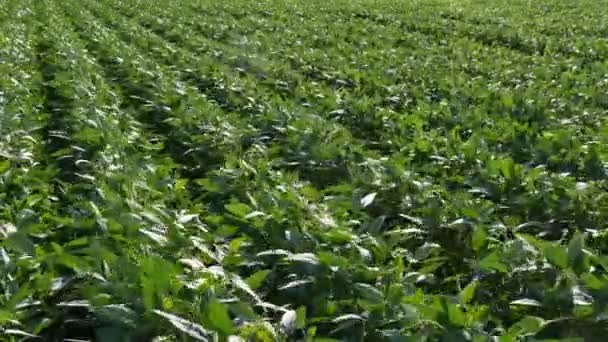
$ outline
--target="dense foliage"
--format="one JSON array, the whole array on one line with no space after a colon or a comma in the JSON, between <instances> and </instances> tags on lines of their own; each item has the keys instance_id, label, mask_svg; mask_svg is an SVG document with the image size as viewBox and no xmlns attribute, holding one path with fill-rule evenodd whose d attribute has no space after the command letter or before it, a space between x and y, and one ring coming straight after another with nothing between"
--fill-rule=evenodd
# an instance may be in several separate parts
<instances>
[{"instance_id":1,"label":"dense foliage","mask_svg":"<svg viewBox=\"0 0 608 342\"><path fill-rule=\"evenodd\" d=\"M0 0L0 341L44 340L139 341L500 341L560 339L602 340L608 332L608 25L607 0L472 1L442 0L397 1L161 0Z\"/></svg>"}]
</instances>

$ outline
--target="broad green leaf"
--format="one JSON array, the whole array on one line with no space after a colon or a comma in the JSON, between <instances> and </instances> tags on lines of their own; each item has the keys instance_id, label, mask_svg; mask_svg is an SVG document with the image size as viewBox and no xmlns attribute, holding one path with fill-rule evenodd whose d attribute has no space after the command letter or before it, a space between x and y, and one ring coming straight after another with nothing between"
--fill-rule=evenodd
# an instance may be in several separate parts
<instances>
[{"instance_id":1,"label":"broad green leaf","mask_svg":"<svg viewBox=\"0 0 608 342\"><path fill-rule=\"evenodd\" d=\"M355 238L354 235L347 231L342 229L336 228L328 231L324 236L326 239L333 243L346 243L350 242Z\"/></svg>"},{"instance_id":2,"label":"broad green leaf","mask_svg":"<svg viewBox=\"0 0 608 342\"><path fill-rule=\"evenodd\" d=\"M161 219L154 213L150 211L145 211L141 213L141 216L145 218L152 223L156 225L162 225L163 223Z\"/></svg>"},{"instance_id":3,"label":"broad green leaf","mask_svg":"<svg viewBox=\"0 0 608 342\"><path fill-rule=\"evenodd\" d=\"M289 255L287 259L290 261L300 262L309 264L314 265L318 265L319 261L316 255L312 253L297 253L299 254L295 254Z\"/></svg>"},{"instance_id":4,"label":"broad green leaf","mask_svg":"<svg viewBox=\"0 0 608 342\"><path fill-rule=\"evenodd\" d=\"M354 319L353 319L351 315L345 315L337 318L332 321L337 324L337 327L330 331L330 334L335 334L341 331L347 331L354 328L354 327L359 325L362 324L362 320ZM348 319L343 319L343 317L348 317ZM352 315L355 316L357 315Z\"/></svg>"},{"instance_id":5,"label":"broad green leaf","mask_svg":"<svg viewBox=\"0 0 608 342\"><path fill-rule=\"evenodd\" d=\"M198 324L189 321L173 314L158 310L153 310L153 312L162 317L166 319L178 330L186 334L196 340L201 341L210 341L211 333Z\"/></svg>"},{"instance_id":6,"label":"broad green leaf","mask_svg":"<svg viewBox=\"0 0 608 342\"><path fill-rule=\"evenodd\" d=\"M252 289L241 277L236 274L232 274L231 277L232 282L235 286L251 296L251 297L257 301L261 301L259 297Z\"/></svg>"},{"instance_id":7,"label":"broad green leaf","mask_svg":"<svg viewBox=\"0 0 608 342\"><path fill-rule=\"evenodd\" d=\"M547 245L543 252L548 261L557 266L561 269L566 269L568 266L568 256L566 250L562 247L558 245L554 245L550 244L552 245Z\"/></svg>"},{"instance_id":8,"label":"broad green leaf","mask_svg":"<svg viewBox=\"0 0 608 342\"><path fill-rule=\"evenodd\" d=\"M531 336L539 332L545 326L545 321L541 318L533 316L526 316L518 322L511 326L508 331L508 335L515 337Z\"/></svg>"},{"instance_id":9,"label":"broad green leaf","mask_svg":"<svg viewBox=\"0 0 608 342\"><path fill-rule=\"evenodd\" d=\"M500 271L498 272L506 273L508 272L508 268L502 261L498 253L496 251L487 256L479 262L479 265L482 269Z\"/></svg>"},{"instance_id":10,"label":"broad green leaf","mask_svg":"<svg viewBox=\"0 0 608 342\"><path fill-rule=\"evenodd\" d=\"M339 267L345 267L349 265L349 259L330 253L321 251L318 254L319 261L323 264L330 266Z\"/></svg>"},{"instance_id":11,"label":"broad green leaf","mask_svg":"<svg viewBox=\"0 0 608 342\"><path fill-rule=\"evenodd\" d=\"M588 269L588 259L586 255L584 250L585 244L585 238L583 234L579 232L576 232L569 242L568 247L568 263L573 270L578 274L584 274Z\"/></svg>"},{"instance_id":12,"label":"broad green leaf","mask_svg":"<svg viewBox=\"0 0 608 342\"><path fill-rule=\"evenodd\" d=\"M355 287L360 296L365 299L375 303L379 303L383 301L384 299L383 293L372 285L364 283L357 283L356 282Z\"/></svg>"},{"instance_id":13,"label":"broad green leaf","mask_svg":"<svg viewBox=\"0 0 608 342\"><path fill-rule=\"evenodd\" d=\"M256 272L246 279L245 281L249 286L251 289L255 290L259 288L263 283L267 277L271 272L271 270L262 270Z\"/></svg>"},{"instance_id":14,"label":"broad green leaf","mask_svg":"<svg viewBox=\"0 0 608 342\"><path fill-rule=\"evenodd\" d=\"M218 329L222 334L229 335L233 332L234 329L233 324L227 309L225 305L220 303L217 299L213 298L209 301L207 309L209 319L214 327Z\"/></svg>"},{"instance_id":15,"label":"broad green leaf","mask_svg":"<svg viewBox=\"0 0 608 342\"><path fill-rule=\"evenodd\" d=\"M247 205L243 203L233 203L229 204L226 204L225 207L228 212L233 215L240 218L245 218L248 214L252 212L251 208Z\"/></svg>"},{"instance_id":16,"label":"broad green leaf","mask_svg":"<svg viewBox=\"0 0 608 342\"><path fill-rule=\"evenodd\" d=\"M477 280L474 280L466 286L460 293L460 298L462 303L467 304L471 302L475 295L475 292L479 283Z\"/></svg>"},{"instance_id":17,"label":"broad green leaf","mask_svg":"<svg viewBox=\"0 0 608 342\"><path fill-rule=\"evenodd\" d=\"M448 313L449 321L451 325L459 327L463 327L465 324L466 317L462 310L460 309L458 305L452 303L448 303L447 308Z\"/></svg>"},{"instance_id":18,"label":"broad green leaf","mask_svg":"<svg viewBox=\"0 0 608 342\"><path fill-rule=\"evenodd\" d=\"M486 238L487 240L487 233L484 227L478 226L473 230L471 241L473 250L477 252L479 252L487 243Z\"/></svg>"},{"instance_id":19,"label":"broad green leaf","mask_svg":"<svg viewBox=\"0 0 608 342\"><path fill-rule=\"evenodd\" d=\"M297 329L302 329L306 327L306 318L307 316L306 311L307 311L305 306L301 306L296 310L297 316L297 320L296 325Z\"/></svg>"},{"instance_id":20,"label":"broad green leaf","mask_svg":"<svg viewBox=\"0 0 608 342\"><path fill-rule=\"evenodd\" d=\"M2 160L4 161L0 161L0 173L2 173L9 169L11 164L9 160Z\"/></svg>"},{"instance_id":21,"label":"broad green leaf","mask_svg":"<svg viewBox=\"0 0 608 342\"><path fill-rule=\"evenodd\" d=\"M13 248L13 249L17 250L26 255L34 255L36 247L30 238L23 232L17 231L18 232L13 232L8 235L5 241L7 247Z\"/></svg>"}]
</instances>

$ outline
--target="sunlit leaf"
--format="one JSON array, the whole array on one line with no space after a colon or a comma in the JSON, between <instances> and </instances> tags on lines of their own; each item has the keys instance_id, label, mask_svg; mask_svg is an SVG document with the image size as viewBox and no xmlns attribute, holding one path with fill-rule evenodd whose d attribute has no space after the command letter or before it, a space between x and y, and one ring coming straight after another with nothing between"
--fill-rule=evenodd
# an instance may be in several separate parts
<instances>
[{"instance_id":1,"label":"sunlit leaf","mask_svg":"<svg viewBox=\"0 0 608 342\"><path fill-rule=\"evenodd\" d=\"M290 335L293 333L297 326L297 312L294 310L288 310L283 314L281 318L280 325L281 329L286 333L284 334Z\"/></svg>"},{"instance_id":2,"label":"sunlit leaf","mask_svg":"<svg viewBox=\"0 0 608 342\"><path fill-rule=\"evenodd\" d=\"M362 207L364 208L372 204L377 194L376 192L372 192L374 193L370 193L363 197L360 201Z\"/></svg>"},{"instance_id":3,"label":"sunlit leaf","mask_svg":"<svg viewBox=\"0 0 608 342\"><path fill-rule=\"evenodd\" d=\"M475 292L479 284L479 282L477 281L473 281L467 285L460 293L460 298L463 303L466 304L470 303L473 298L474 298L475 294Z\"/></svg>"},{"instance_id":4,"label":"sunlit leaf","mask_svg":"<svg viewBox=\"0 0 608 342\"><path fill-rule=\"evenodd\" d=\"M180 317L163 311L157 310L153 310L153 312L162 317L166 319L178 330L197 340L202 341L209 341L210 339L211 333L198 324L189 321Z\"/></svg>"},{"instance_id":5,"label":"sunlit leaf","mask_svg":"<svg viewBox=\"0 0 608 342\"><path fill-rule=\"evenodd\" d=\"M538 301L533 299L527 298L523 298L521 299L515 300L510 302L511 305L532 306L542 306L542 304Z\"/></svg>"}]
</instances>

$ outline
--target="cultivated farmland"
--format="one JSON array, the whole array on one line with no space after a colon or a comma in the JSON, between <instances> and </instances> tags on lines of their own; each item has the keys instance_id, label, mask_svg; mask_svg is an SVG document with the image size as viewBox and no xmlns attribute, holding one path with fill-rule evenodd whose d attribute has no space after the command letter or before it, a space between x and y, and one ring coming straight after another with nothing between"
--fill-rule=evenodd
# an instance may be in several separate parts
<instances>
[{"instance_id":1,"label":"cultivated farmland","mask_svg":"<svg viewBox=\"0 0 608 342\"><path fill-rule=\"evenodd\" d=\"M209 0L0 0L0 341L501 341L567 339L601 341L608 330L608 1L340 0Z\"/></svg>"}]
</instances>

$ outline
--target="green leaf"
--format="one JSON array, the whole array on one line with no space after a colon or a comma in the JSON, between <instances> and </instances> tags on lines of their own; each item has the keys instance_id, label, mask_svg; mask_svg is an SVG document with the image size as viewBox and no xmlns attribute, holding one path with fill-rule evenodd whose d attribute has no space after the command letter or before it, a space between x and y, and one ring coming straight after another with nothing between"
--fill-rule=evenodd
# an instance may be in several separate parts
<instances>
[{"instance_id":1,"label":"green leaf","mask_svg":"<svg viewBox=\"0 0 608 342\"><path fill-rule=\"evenodd\" d=\"M321 263L329 266L344 267L348 266L349 264L349 259L336 255L332 253L320 251L319 253L318 251L318 258Z\"/></svg>"},{"instance_id":2,"label":"green leaf","mask_svg":"<svg viewBox=\"0 0 608 342\"><path fill-rule=\"evenodd\" d=\"M263 283L267 277L271 272L271 270L261 270L256 272L246 279L245 281L249 286L250 288L254 290L259 288Z\"/></svg>"},{"instance_id":3,"label":"green leaf","mask_svg":"<svg viewBox=\"0 0 608 342\"><path fill-rule=\"evenodd\" d=\"M475 292L479 283L476 279L470 283L461 291L459 295L462 303L467 304L474 298Z\"/></svg>"},{"instance_id":4,"label":"green leaf","mask_svg":"<svg viewBox=\"0 0 608 342\"><path fill-rule=\"evenodd\" d=\"M252 212L252 210L248 205L241 203L233 203L225 205L226 210L231 214L237 217L241 218L245 218L248 214Z\"/></svg>"},{"instance_id":5,"label":"green leaf","mask_svg":"<svg viewBox=\"0 0 608 342\"><path fill-rule=\"evenodd\" d=\"M226 335L230 335L234 331L234 327L231 319L227 309L223 303L220 303L217 299L213 298L209 301L207 309L208 311L208 317L213 326L219 330L222 334Z\"/></svg>"},{"instance_id":6,"label":"green leaf","mask_svg":"<svg viewBox=\"0 0 608 342\"><path fill-rule=\"evenodd\" d=\"M171 287L171 281L175 275L175 265L159 257L150 257L142 260L142 269L140 275L140 283L142 287L142 292L144 303L147 309L151 309L155 307L160 299L167 295Z\"/></svg>"},{"instance_id":7,"label":"green leaf","mask_svg":"<svg viewBox=\"0 0 608 342\"><path fill-rule=\"evenodd\" d=\"M462 310L458 305L451 303L447 303L447 311L450 324L457 327L463 327L465 323L465 315Z\"/></svg>"},{"instance_id":8,"label":"green leaf","mask_svg":"<svg viewBox=\"0 0 608 342\"><path fill-rule=\"evenodd\" d=\"M568 256L566 251L564 247L557 245L549 244L551 245L546 246L543 251L545 256L549 262L557 266L561 269L566 269L568 266Z\"/></svg>"},{"instance_id":9,"label":"green leaf","mask_svg":"<svg viewBox=\"0 0 608 342\"><path fill-rule=\"evenodd\" d=\"M542 330L546 323L542 318L533 316L526 316L518 322L509 328L508 333L509 336L516 337L532 336Z\"/></svg>"},{"instance_id":10,"label":"green leaf","mask_svg":"<svg viewBox=\"0 0 608 342\"><path fill-rule=\"evenodd\" d=\"M1 332L7 336L18 336L32 338L38 338L38 336L31 334L22 330L16 329L6 329Z\"/></svg>"},{"instance_id":11,"label":"green leaf","mask_svg":"<svg viewBox=\"0 0 608 342\"><path fill-rule=\"evenodd\" d=\"M334 323L341 323L347 321L363 321L365 320L362 316L354 314L346 314L335 318L331 321Z\"/></svg>"},{"instance_id":12,"label":"green leaf","mask_svg":"<svg viewBox=\"0 0 608 342\"><path fill-rule=\"evenodd\" d=\"M538 301L533 299L527 298L523 298L521 299L515 300L509 303L512 305L531 306L535 306L540 307L543 305Z\"/></svg>"},{"instance_id":13,"label":"green leaf","mask_svg":"<svg viewBox=\"0 0 608 342\"><path fill-rule=\"evenodd\" d=\"M1 161L0 162L0 173L2 173L9 169L11 164L9 160L3 160Z\"/></svg>"},{"instance_id":14,"label":"green leaf","mask_svg":"<svg viewBox=\"0 0 608 342\"><path fill-rule=\"evenodd\" d=\"M479 265L482 269L500 271L498 272L506 273L508 272L508 268L502 261L497 251L494 252L487 256L479 262Z\"/></svg>"},{"instance_id":15,"label":"green leaf","mask_svg":"<svg viewBox=\"0 0 608 342\"><path fill-rule=\"evenodd\" d=\"M145 218L152 223L157 225L161 225L163 224L161 219L154 213L150 211L145 211L141 213L141 216Z\"/></svg>"},{"instance_id":16,"label":"green leaf","mask_svg":"<svg viewBox=\"0 0 608 342\"><path fill-rule=\"evenodd\" d=\"M584 291L580 286L574 286L572 289L572 301L574 305L581 306L589 306L593 304L593 297L589 294Z\"/></svg>"},{"instance_id":17,"label":"green leaf","mask_svg":"<svg viewBox=\"0 0 608 342\"><path fill-rule=\"evenodd\" d=\"M584 248L585 237L582 233L576 232L569 242L568 247L568 264L574 271L578 275L585 273L589 267L588 263L588 259L585 253Z\"/></svg>"},{"instance_id":18,"label":"green leaf","mask_svg":"<svg viewBox=\"0 0 608 342\"><path fill-rule=\"evenodd\" d=\"M386 219L386 216L382 215L381 215L367 222L362 226L362 230L371 234L374 235L379 233Z\"/></svg>"},{"instance_id":19,"label":"green leaf","mask_svg":"<svg viewBox=\"0 0 608 342\"><path fill-rule=\"evenodd\" d=\"M286 250L282 249L274 249L272 250L267 250L260 252L257 255L256 253L256 257L273 256L280 256L285 257L290 255L290 252Z\"/></svg>"},{"instance_id":20,"label":"green leaf","mask_svg":"<svg viewBox=\"0 0 608 342\"><path fill-rule=\"evenodd\" d=\"M211 332L208 331L198 324L189 321L173 314L158 310L153 310L153 312L162 317L168 320L178 331L182 332L199 341L210 341Z\"/></svg>"},{"instance_id":21,"label":"green leaf","mask_svg":"<svg viewBox=\"0 0 608 342\"><path fill-rule=\"evenodd\" d=\"M23 232L17 231L18 232L11 233L5 241L7 246L16 250L17 250L26 255L34 255L36 247L27 235Z\"/></svg>"},{"instance_id":22,"label":"green leaf","mask_svg":"<svg viewBox=\"0 0 608 342\"><path fill-rule=\"evenodd\" d=\"M297 280L294 280L279 286L277 289L282 290L294 289L295 288L304 286L310 284L314 282L314 280L310 279L301 279Z\"/></svg>"},{"instance_id":23,"label":"green leaf","mask_svg":"<svg viewBox=\"0 0 608 342\"><path fill-rule=\"evenodd\" d=\"M306 319L307 315L306 312L306 308L305 306L301 306L296 310L297 316L297 320L296 325L297 329L302 329L306 327Z\"/></svg>"},{"instance_id":24,"label":"green leaf","mask_svg":"<svg viewBox=\"0 0 608 342\"><path fill-rule=\"evenodd\" d=\"M507 108L510 109L513 107L514 103L513 97L509 94L506 94L502 96L502 101L503 105Z\"/></svg>"},{"instance_id":25,"label":"green leaf","mask_svg":"<svg viewBox=\"0 0 608 342\"><path fill-rule=\"evenodd\" d=\"M326 234L325 232L324 237L330 242L338 244L351 242L355 237L354 235L347 231L342 229L337 228L329 230Z\"/></svg>"},{"instance_id":26,"label":"green leaf","mask_svg":"<svg viewBox=\"0 0 608 342\"><path fill-rule=\"evenodd\" d=\"M332 334L345 330L352 328L354 326L359 324L365 320L363 317L355 314L348 314L337 317L331 321L338 326L331 331Z\"/></svg>"},{"instance_id":27,"label":"green leaf","mask_svg":"<svg viewBox=\"0 0 608 342\"><path fill-rule=\"evenodd\" d=\"M484 227L478 226L474 229L471 240L473 250L477 252L479 252L487 243L487 233Z\"/></svg>"},{"instance_id":28,"label":"green leaf","mask_svg":"<svg viewBox=\"0 0 608 342\"><path fill-rule=\"evenodd\" d=\"M298 262L313 265L318 265L319 261L316 255L312 253L300 253L296 254L292 254L287 257L288 260L294 262Z\"/></svg>"},{"instance_id":29,"label":"green leaf","mask_svg":"<svg viewBox=\"0 0 608 342\"><path fill-rule=\"evenodd\" d=\"M605 278L603 279L595 275L587 273L580 277L583 280L586 287L587 288L595 290L599 290L605 287L608 287L608 282Z\"/></svg>"},{"instance_id":30,"label":"green leaf","mask_svg":"<svg viewBox=\"0 0 608 342\"><path fill-rule=\"evenodd\" d=\"M360 296L365 299L375 303L379 303L383 301L384 297L382 292L373 286L369 284L363 283L357 283L356 282L355 287Z\"/></svg>"},{"instance_id":31,"label":"green leaf","mask_svg":"<svg viewBox=\"0 0 608 342\"><path fill-rule=\"evenodd\" d=\"M267 215L263 212L259 211L253 211L244 216L244 219L251 219L256 217L265 216Z\"/></svg>"}]
</instances>

